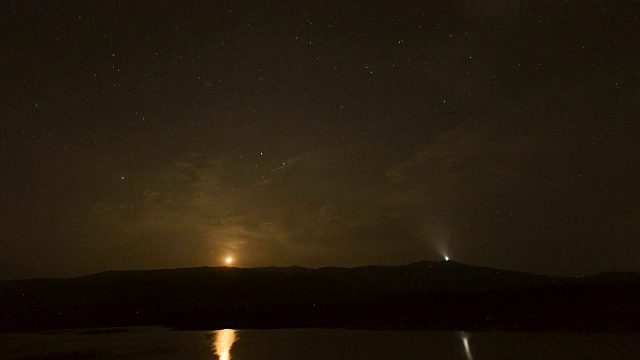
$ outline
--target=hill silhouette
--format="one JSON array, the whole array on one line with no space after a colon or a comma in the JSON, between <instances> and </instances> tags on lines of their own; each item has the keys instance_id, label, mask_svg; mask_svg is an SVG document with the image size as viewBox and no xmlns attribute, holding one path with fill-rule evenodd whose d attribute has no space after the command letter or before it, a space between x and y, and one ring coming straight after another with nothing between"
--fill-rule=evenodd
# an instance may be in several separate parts
<instances>
[{"instance_id":1,"label":"hill silhouette","mask_svg":"<svg viewBox=\"0 0 640 360\"><path fill-rule=\"evenodd\" d=\"M369 266L353 268L328 267L319 269L266 267L262 268L209 267L157 270L110 271L82 277L66 279L40 279L0 281L0 330L7 331L92 327L159 325L183 328L270 328L293 327L411 328L446 330L557 330L580 331L640 331L640 275L635 273L607 273L581 278L554 277L465 265L454 261L431 262L425 261L401 266Z\"/></svg>"}]
</instances>

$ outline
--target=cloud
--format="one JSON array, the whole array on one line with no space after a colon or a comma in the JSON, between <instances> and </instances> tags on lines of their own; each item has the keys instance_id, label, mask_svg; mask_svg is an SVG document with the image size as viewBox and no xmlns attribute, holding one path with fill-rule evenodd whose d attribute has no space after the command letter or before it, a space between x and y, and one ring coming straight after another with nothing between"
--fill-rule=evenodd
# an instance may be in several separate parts
<instances>
[{"instance_id":1,"label":"cloud","mask_svg":"<svg viewBox=\"0 0 640 360\"><path fill-rule=\"evenodd\" d=\"M294 157L295 171L272 171L266 163L262 168L248 162L193 156L167 166L137 196L124 202L104 202L95 207L95 213L119 236L134 242L138 239L173 243L166 248L210 265L232 252L239 266L283 265L302 264L307 266L352 265L381 262L396 258L403 262L435 257L453 240L452 250L463 247L468 255L481 260L486 248L505 247L528 249L524 243L536 244L535 237L552 236L560 229L554 221L568 213L583 194L571 185L575 178L572 174L585 151L592 151L588 143L566 144L561 133L555 133L551 122L519 131L497 127L495 122L465 123L416 145L408 157L390 156L378 167L371 167L371 155L377 152L376 144L348 143L318 148L302 156ZM496 211L507 214L507 219L497 216Z\"/></svg>"}]
</instances>

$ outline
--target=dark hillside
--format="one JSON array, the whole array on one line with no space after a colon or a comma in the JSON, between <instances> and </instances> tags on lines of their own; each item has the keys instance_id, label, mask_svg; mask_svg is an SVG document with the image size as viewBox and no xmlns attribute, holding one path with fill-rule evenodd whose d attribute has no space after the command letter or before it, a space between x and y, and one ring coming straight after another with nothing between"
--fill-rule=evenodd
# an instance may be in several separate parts
<instances>
[{"instance_id":1,"label":"dark hillside","mask_svg":"<svg viewBox=\"0 0 640 360\"><path fill-rule=\"evenodd\" d=\"M113 271L72 279L48 279L0 281L0 325L3 331L84 327L155 325L196 328L299 327L336 327L462 329L626 331L640 331L640 276L632 273L609 273L583 278L569 278L542 276L471 266L452 262L423 262L401 266L371 266L355 268L322 268L314 270L296 267L243 269L226 267L136 271Z\"/></svg>"}]
</instances>

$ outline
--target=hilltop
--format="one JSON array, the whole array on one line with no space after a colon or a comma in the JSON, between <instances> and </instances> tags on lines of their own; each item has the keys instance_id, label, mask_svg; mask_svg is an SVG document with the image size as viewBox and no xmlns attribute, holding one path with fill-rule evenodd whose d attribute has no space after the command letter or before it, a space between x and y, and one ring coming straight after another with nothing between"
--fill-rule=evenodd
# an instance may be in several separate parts
<instances>
[{"instance_id":1,"label":"hilltop","mask_svg":"<svg viewBox=\"0 0 640 360\"><path fill-rule=\"evenodd\" d=\"M472 266L452 261L432 262L425 261L402 266L369 266L353 268L330 267L315 269L296 267L235 268L231 267L212 267L154 270L111 271L71 279L40 279L0 281L0 328L4 331L38 330L77 327L138 326L154 325L187 328L270 328L293 327L410 328L446 330L559 330L582 331L640 331L640 275L635 273L608 273L580 278L554 277Z\"/></svg>"}]
</instances>

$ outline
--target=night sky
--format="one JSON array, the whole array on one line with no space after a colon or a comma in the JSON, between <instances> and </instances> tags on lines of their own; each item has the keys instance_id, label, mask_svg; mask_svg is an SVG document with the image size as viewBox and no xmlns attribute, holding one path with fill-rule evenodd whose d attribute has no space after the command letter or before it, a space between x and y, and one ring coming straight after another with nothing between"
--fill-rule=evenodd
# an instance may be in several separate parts
<instances>
[{"instance_id":1,"label":"night sky","mask_svg":"<svg viewBox=\"0 0 640 360\"><path fill-rule=\"evenodd\" d=\"M221 2L186 6L162 2L45 2L3 1L0 6L0 278L67 277L117 269L146 269L224 265L229 256L235 267L396 265L445 257L472 265L558 275L582 275L615 270L640 271L640 4L636 1L469 1L427 5L368 2Z\"/></svg>"}]
</instances>

